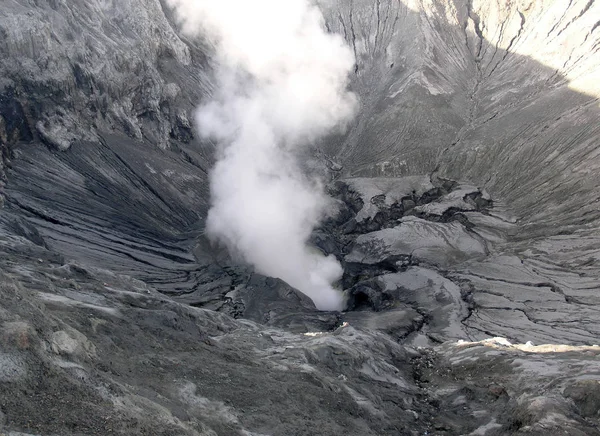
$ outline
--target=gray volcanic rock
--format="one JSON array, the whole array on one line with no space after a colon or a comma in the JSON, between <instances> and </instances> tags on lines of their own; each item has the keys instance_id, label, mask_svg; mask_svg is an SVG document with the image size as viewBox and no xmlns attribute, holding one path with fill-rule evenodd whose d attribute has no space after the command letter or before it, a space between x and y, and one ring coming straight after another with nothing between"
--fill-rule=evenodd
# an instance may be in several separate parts
<instances>
[{"instance_id":1,"label":"gray volcanic rock","mask_svg":"<svg viewBox=\"0 0 600 436\"><path fill-rule=\"evenodd\" d=\"M0 22L0 32L3 36L0 49L2 53L0 90L5 98L2 118L5 132L13 141L35 137L60 150L68 149L75 141L97 140L103 131L119 130L137 139L145 138L164 148L168 146L171 137L191 137L189 112L210 87L206 67L201 71L196 67L204 63L203 55L196 47L185 43L173 28L159 0L127 1L116 3L99 1L41 2L34 5L20 0L3 4ZM14 115L25 118L15 125ZM12 107L13 114L5 112Z\"/></svg>"},{"instance_id":2,"label":"gray volcanic rock","mask_svg":"<svg viewBox=\"0 0 600 436\"><path fill-rule=\"evenodd\" d=\"M585 216L587 221L598 218L597 209L591 206L597 197L597 153L600 69L598 22L599 11L597 3L581 0L566 3L546 0L505 2L469 1L432 2L428 1L354 1L325 2L329 28L344 35L354 49L358 59L353 87L360 94L362 107L358 119L346 136L331 142L331 153L344 167L347 174L366 176L422 175L436 170L452 180L468 180L489 190L493 196L507 200L522 218L537 222L548 219L544 226L556 223L571 223Z\"/></svg>"},{"instance_id":3,"label":"gray volcanic rock","mask_svg":"<svg viewBox=\"0 0 600 436\"><path fill-rule=\"evenodd\" d=\"M211 47L181 35L168 7L160 0L95 0L49 1L5 0L0 7L0 319L0 432L12 435L409 435L600 434L598 384L600 260L599 187L600 5L592 1L523 0L510 2L402 0L320 2L329 31L342 33L358 58L350 86L361 98L360 112L346 134L329 137L310 157L310 165L327 170L338 211L315 230L310 243L344 264L341 282L349 308L341 313L318 312L310 300L278 279L263 277L210 244L202 233L209 202L208 176L214 145L196 140L192 109L211 94Z\"/></svg>"},{"instance_id":4,"label":"gray volcanic rock","mask_svg":"<svg viewBox=\"0 0 600 436\"><path fill-rule=\"evenodd\" d=\"M454 263L461 262L473 257L483 257L486 253L485 244L467 233L460 223L456 222L448 224L431 222L414 217L408 217L402 219L397 227L382 230L358 236L354 250L345 257L346 262L369 264L376 264L393 257L413 257L426 262L445 267Z\"/></svg>"}]
</instances>

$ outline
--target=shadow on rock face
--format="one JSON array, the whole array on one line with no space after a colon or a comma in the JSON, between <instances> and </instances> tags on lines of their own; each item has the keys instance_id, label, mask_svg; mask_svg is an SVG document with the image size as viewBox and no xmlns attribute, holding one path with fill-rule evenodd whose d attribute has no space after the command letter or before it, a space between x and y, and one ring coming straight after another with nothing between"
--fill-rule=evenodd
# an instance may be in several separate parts
<instances>
[{"instance_id":1,"label":"shadow on rock face","mask_svg":"<svg viewBox=\"0 0 600 436\"><path fill-rule=\"evenodd\" d=\"M489 189L520 217L536 225L515 228L522 238L548 233L573 232L574 226L589 226L598 216L593 206L596 183L593 173L585 170L594 160L587 158L597 135L598 108L591 96L568 89L568 77L491 40L478 39L462 24L474 22L468 2L457 4L455 9L425 10L420 16L401 3L335 2L324 9L331 30L342 33L357 52L357 69L351 87L362 97L361 112L345 137L330 141L328 153L343 164L341 172L348 175L415 175L404 184L415 185L395 202L395 193L388 190L385 197L356 198L344 196L348 214L358 214L354 220L343 220L341 229L349 234L380 231L393 234L395 241L416 238L414 246L392 247L386 234L365 236L363 244L382 244L383 256L420 254L438 265L466 259L453 256L446 246L415 247L422 241L421 233L445 232L433 222L472 221L463 219L471 210L463 202L470 202L482 208L485 197L449 199L440 215L435 200L452 186L427 186L430 177L420 175L433 172L453 180L470 180ZM39 243L79 260L131 274L173 294L192 292L201 275L192 247L202 231L203 219L208 206L207 168L210 166L207 149L194 141L188 143L172 137L166 150L157 148L150 132L145 138L131 136L130 129L115 127L117 134L107 135L98 124L98 142L75 142L69 150L59 153L40 146L40 138L30 127L41 121L42 113L51 118L51 108L40 95L41 85L5 65L13 84L2 88L5 145L18 143L6 193L9 213L25 217L40 236L31 235ZM164 99L176 88L166 83L169 79L180 88L193 88L196 94L207 87L208 73L190 73L189 60L198 71L206 64L199 42L171 41L162 48L158 57L146 60L156 63L151 72L163 76ZM60 91L65 101L92 85L99 95L111 96L118 83L109 83L111 77L96 76L84 66L60 71L61 79L74 85ZM526 17L519 34L513 27L501 38L515 37L516 45L535 21L537 9L505 9L506 23ZM362 256L359 245L351 249L325 234L314 240L324 251L354 258ZM172 34L161 8L144 14L140 29L156 18L163 35ZM76 105L55 109L75 118L83 126L92 124L90 114L78 111ZM141 111L150 100L143 85L133 90L141 112L151 121L153 112ZM347 32L352 26L379 30L372 46L366 30L363 36ZM456 237L474 247L473 255L484 251L470 233ZM593 55L580 59L565 67L565 74L582 63L593 65ZM394 230L396 219L410 215L431 222L407 221ZM162 56L170 54L176 61L169 70ZM169 101L169 120L181 94ZM586 47L598 38L595 31L586 37ZM484 10L477 12L479 25L488 18ZM9 58L17 48L8 45L4 50ZM380 208L380 201L392 201L392 207ZM371 26L369 21L379 16L378 26ZM587 10L578 19L588 23ZM463 203L448 208L453 200Z\"/></svg>"},{"instance_id":2,"label":"shadow on rock face","mask_svg":"<svg viewBox=\"0 0 600 436\"><path fill-rule=\"evenodd\" d=\"M566 227L598 221L599 213L595 204L600 179L595 169L598 138L600 63L597 55L600 48L597 22L598 6L582 0L568 5L542 2L490 4L464 1L430 4L386 1L375 4L368 1L326 3L326 15L329 27L343 35L357 54L357 71L352 80L352 88L361 98L361 111L345 136L331 138L327 152L343 166L343 176L369 177L419 175L433 172L452 180L469 181L489 190L494 197L505 200L520 218L536 224L536 234L557 234ZM533 228L528 228L524 237L532 237ZM370 29L359 33L350 29ZM540 61L519 53L529 53Z\"/></svg>"},{"instance_id":3,"label":"shadow on rock face","mask_svg":"<svg viewBox=\"0 0 600 436\"><path fill-rule=\"evenodd\" d=\"M599 47L598 2L500 2L508 8L495 15L490 2L418 2L419 12L392 0L326 2L328 29L342 33L358 57L351 88L361 96L361 113L345 135L332 138L323 147L336 180L331 189L341 203L340 214L317 230L311 243L344 262L349 311L339 314L317 312L310 300L281 281L258 275L204 243L202 232L209 203L208 176L213 146L196 142L189 111L211 90L207 62L201 42L180 39L158 1L127 0L116 5L140 21L120 20L127 32L109 31L113 26L90 26L85 17L111 21L88 8L95 2L28 2L17 0L0 17L0 74L0 176L5 201L0 217L0 427L36 434L305 434L365 436L407 434L598 434L597 347L574 347L567 353L536 354L534 346L482 341L497 335L519 342L591 345L600 337L599 319L598 150L600 111L596 96L570 88L570 80L596 77ZM514 52L533 38L541 52L563 45L567 49L558 69ZM75 33L99 36L91 52ZM109 53L102 68L92 68L98 53ZM64 7L82 14L65 14Z\"/></svg>"}]
</instances>

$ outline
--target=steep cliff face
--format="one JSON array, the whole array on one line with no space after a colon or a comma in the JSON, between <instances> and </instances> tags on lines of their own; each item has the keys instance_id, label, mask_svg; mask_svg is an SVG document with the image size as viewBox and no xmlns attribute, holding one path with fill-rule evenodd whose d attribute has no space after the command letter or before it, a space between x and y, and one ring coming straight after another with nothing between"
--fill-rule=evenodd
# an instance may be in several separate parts
<instances>
[{"instance_id":1,"label":"steep cliff face","mask_svg":"<svg viewBox=\"0 0 600 436\"><path fill-rule=\"evenodd\" d=\"M8 204L5 221L11 210L18 210L38 226L53 247L78 259L120 270L155 271L173 263L186 265L194 257L188 252L198 233L208 200L206 173L212 159L212 147L194 140L193 109L210 90L210 66L199 41L194 44L185 41L176 33L168 11L159 0L116 2L94 1L57 1L45 2L11 1L2 5L1 28L0 92L2 103L0 111L0 146L5 157L16 157L10 184L5 192Z\"/></svg>"},{"instance_id":2,"label":"steep cliff face","mask_svg":"<svg viewBox=\"0 0 600 436\"><path fill-rule=\"evenodd\" d=\"M361 97L362 109L356 123L347 136L333 142L331 152L345 165L345 174L395 176L436 172L449 178L469 180L485 187L498 197L506 200L520 217L528 222L569 225L597 220L597 155L600 84L600 36L598 3L583 0L570 2L548 1L455 1L441 2L419 1L395 2L342 1L329 4L328 21L330 28L345 35L357 54L355 88Z\"/></svg>"},{"instance_id":3,"label":"steep cliff face","mask_svg":"<svg viewBox=\"0 0 600 436\"><path fill-rule=\"evenodd\" d=\"M600 171L600 6L597 1L329 0L320 2L329 30L343 35L358 59L350 86L360 97L360 112L345 134L328 138L314 154L333 181L328 188L340 210L311 235L313 246L341 261L349 307L344 313L317 312L309 299L280 281L254 273L208 243L203 236L213 144L197 140L192 111L212 92L210 45L181 35L169 9L161 0L5 0L0 7L0 192L4 200L0 220L0 427L12 435L165 434L206 435L559 434L599 434L598 365L600 254Z\"/></svg>"},{"instance_id":4,"label":"steep cliff face","mask_svg":"<svg viewBox=\"0 0 600 436\"><path fill-rule=\"evenodd\" d=\"M38 138L55 149L66 150L74 141L97 140L104 131L121 131L138 140L146 139L163 148L167 147L170 138L183 139L191 135L188 111L197 103L210 87L207 74L209 70L203 55L195 46L184 43L176 33L158 0L117 2L93 1L56 1L32 3L12 0L3 5L3 13L0 19L2 60L0 64L2 79L0 85L6 105L21 116L28 128L12 140ZM13 120L14 116L4 113L2 118ZM16 130L9 127L8 132Z\"/></svg>"},{"instance_id":5,"label":"steep cliff face","mask_svg":"<svg viewBox=\"0 0 600 436\"><path fill-rule=\"evenodd\" d=\"M352 87L361 97L361 112L346 136L332 139L327 153L344 165L344 175L391 176L437 173L448 178L470 180L510 203L519 218L549 227L596 220L595 146L598 137L599 55L598 5L583 0L566 3L554 1L476 2L379 1L375 3L355 1L323 2L329 30L343 34L358 58ZM34 6L14 0L3 6L2 37L0 140L3 144L36 139L63 150L78 140L96 141L107 132L116 132L166 148L192 139L193 109L210 91L210 62L200 41L186 41L173 26L169 12L159 0L115 2L43 2Z\"/></svg>"}]
</instances>

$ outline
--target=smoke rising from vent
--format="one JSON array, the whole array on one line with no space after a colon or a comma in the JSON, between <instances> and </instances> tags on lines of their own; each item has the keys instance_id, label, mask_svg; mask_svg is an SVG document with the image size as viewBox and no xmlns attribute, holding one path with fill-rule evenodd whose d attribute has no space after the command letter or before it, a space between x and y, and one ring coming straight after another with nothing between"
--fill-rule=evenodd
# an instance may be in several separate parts
<instances>
[{"instance_id":1,"label":"smoke rising from vent","mask_svg":"<svg viewBox=\"0 0 600 436\"><path fill-rule=\"evenodd\" d=\"M321 11L308 0L167 0L175 9L186 33L193 35L201 34L215 47L217 87L211 102L198 109L197 120L200 133L217 141L219 148L216 165L211 174L211 206L206 227L211 238L225 244L232 254L241 256L263 274L282 279L311 298L320 310L341 310L344 305L342 294L331 285L342 276L342 267L333 256L326 257L306 244L311 232L323 217L330 202L319 182L304 175L294 155L299 147L309 145L351 119L357 105L355 95L347 91L348 76L355 62L353 55L341 37L326 32Z\"/></svg>"}]
</instances>

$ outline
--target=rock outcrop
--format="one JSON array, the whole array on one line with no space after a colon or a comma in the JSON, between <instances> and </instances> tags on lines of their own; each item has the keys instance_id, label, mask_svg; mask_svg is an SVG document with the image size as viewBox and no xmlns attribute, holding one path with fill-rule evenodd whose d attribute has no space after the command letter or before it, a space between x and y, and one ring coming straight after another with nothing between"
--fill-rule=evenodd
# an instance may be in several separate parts
<instances>
[{"instance_id":1,"label":"rock outcrop","mask_svg":"<svg viewBox=\"0 0 600 436\"><path fill-rule=\"evenodd\" d=\"M328 188L339 208L311 237L312 245L342 261L345 273L339 284L346 292L349 310L339 313L318 312L310 300L279 280L262 276L235 261L203 238L203 221L209 204L207 178L212 163L213 144L199 141L193 126L193 108L211 93L211 54L205 42L183 38L166 4L159 0L52 0L44 1L10 0L0 5L0 272L0 431L12 435L407 435L600 434L599 366L600 242L599 230L600 4L590 1L350 0L322 1L328 29L343 34L358 58L351 86L361 99L361 112L345 134L328 138L311 157L331 181Z\"/></svg>"}]
</instances>

